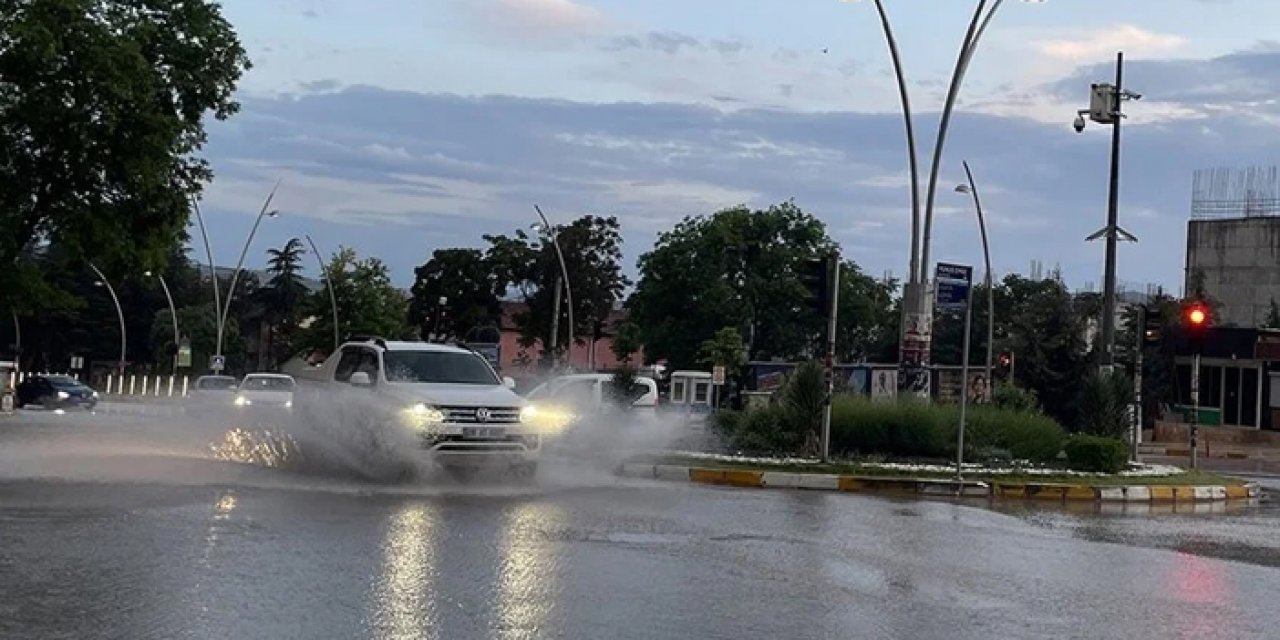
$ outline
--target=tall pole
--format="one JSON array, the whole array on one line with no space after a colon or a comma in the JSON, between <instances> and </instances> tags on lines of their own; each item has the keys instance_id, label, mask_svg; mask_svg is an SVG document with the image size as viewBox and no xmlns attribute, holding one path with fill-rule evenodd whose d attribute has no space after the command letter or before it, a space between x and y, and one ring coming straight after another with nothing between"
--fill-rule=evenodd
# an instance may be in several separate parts
<instances>
[{"instance_id":1,"label":"tall pole","mask_svg":"<svg viewBox=\"0 0 1280 640\"><path fill-rule=\"evenodd\" d=\"M1142 395L1145 339L1145 331L1147 316L1147 307L1144 303L1138 307L1139 314L1137 324L1135 328L1135 338L1134 401L1133 424L1131 436L1131 461L1138 462L1138 452L1143 424L1143 408Z\"/></svg>"},{"instance_id":2,"label":"tall pole","mask_svg":"<svg viewBox=\"0 0 1280 640\"><path fill-rule=\"evenodd\" d=\"M270 204L280 184L279 179L265 200L244 245L231 279L224 306L220 314L215 355L221 356L226 324L238 279L245 258L262 219L268 215L275 216L277 212L269 210Z\"/></svg>"},{"instance_id":3,"label":"tall pole","mask_svg":"<svg viewBox=\"0 0 1280 640\"><path fill-rule=\"evenodd\" d=\"M123 311L117 295L113 287L103 273L90 261L89 266L95 273L108 291L116 308L120 327L120 355L118 363L118 373L123 376L126 360L127 334Z\"/></svg>"},{"instance_id":4,"label":"tall pole","mask_svg":"<svg viewBox=\"0 0 1280 640\"><path fill-rule=\"evenodd\" d=\"M553 314L551 320L551 331L549 348L552 361L552 371L558 370L558 344L559 322L561 307L562 279L557 277L554 284L553 303Z\"/></svg>"},{"instance_id":5,"label":"tall pole","mask_svg":"<svg viewBox=\"0 0 1280 640\"><path fill-rule=\"evenodd\" d=\"M969 392L967 390L969 367L971 336L972 304L972 288L970 287L967 293L962 354L961 389L961 398L959 422L957 438L956 479L962 479L962 473L964 457L964 446ZM957 492L962 491L962 487L958 487Z\"/></svg>"},{"instance_id":6,"label":"tall pole","mask_svg":"<svg viewBox=\"0 0 1280 640\"><path fill-rule=\"evenodd\" d=\"M896 40L887 13L884 8L882 0L874 0L879 15L883 31L889 50L895 76L897 82L904 121L911 189L910 198L912 212L911 225L910 269L909 282L916 283L919 272L920 228L919 175L912 112L907 84Z\"/></svg>"},{"instance_id":7,"label":"tall pole","mask_svg":"<svg viewBox=\"0 0 1280 640\"><path fill-rule=\"evenodd\" d=\"M566 261L558 238L559 232L552 228L547 218L536 203L534 207L542 223L543 227L550 236L557 255L564 284L564 293L567 304L568 338L568 362L572 367L572 351L576 341L575 332L573 299L569 274ZM560 312L557 294L556 312L554 317L558 318Z\"/></svg>"},{"instance_id":8,"label":"tall pole","mask_svg":"<svg viewBox=\"0 0 1280 640\"><path fill-rule=\"evenodd\" d=\"M1190 460L1192 469L1196 469L1198 465L1198 428L1200 405L1199 383L1200 379L1200 361L1201 357L1198 345L1193 360L1190 385L1191 389L1192 409L1190 420L1189 436L1190 442Z\"/></svg>"},{"instance_id":9,"label":"tall pole","mask_svg":"<svg viewBox=\"0 0 1280 640\"><path fill-rule=\"evenodd\" d=\"M336 353L340 345L340 335L338 315L338 308L336 302L336 295L334 289L332 276L325 264L318 249L309 234L304 236L317 260L321 275L325 280L331 303L334 331L334 352Z\"/></svg>"},{"instance_id":10,"label":"tall pole","mask_svg":"<svg viewBox=\"0 0 1280 640\"><path fill-rule=\"evenodd\" d=\"M21 329L20 324L19 317L15 310L11 308L11 313L14 326L15 336L15 360L16 358L18 368L21 369L22 351Z\"/></svg>"},{"instance_id":11,"label":"tall pole","mask_svg":"<svg viewBox=\"0 0 1280 640\"><path fill-rule=\"evenodd\" d=\"M834 391L834 371L836 347L838 300L840 285L840 256L834 251L829 258L827 268L830 275L829 279L827 343L825 362L826 385L821 436L821 460L825 462L829 461L830 447L831 416Z\"/></svg>"},{"instance_id":12,"label":"tall pole","mask_svg":"<svg viewBox=\"0 0 1280 640\"><path fill-rule=\"evenodd\" d=\"M180 340L179 326L174 301L167 283L162 274L155 272L166 298L171 314L175 347L175 353L173 359L173 371L176 376L178 369L178 352ZM153 273L149 271L145 274L149 276Z\"/></svg>"},{"instance_id":13,"label":"tall pole","mask_svg":"<svg viewBox=\"0 0 1280 640\"><path fill-rule=\"evenodd\" d=\"M215 305L214 309L215 323L219 355L223 329L221 314L220 286L207 231L198 202L193 198L191 202L194 210L205 248L213 288Z\"/></svg>"},{"instance_id":14,"label":"tall pole","mask_svg":"<svg viewBox=\"0 0 1280 640\"><path fill-rule=\"evenodd\" d=\"M1123 53L1119 52L1117 58L1115 92L1112 104L1114 109L1112 138L1109 195L1107 219L1106 248L1104 282L1104 303L1102 323L1102 369L1109 371L1114 365L1114 344L1116 291L1117 245L1119 233L1118 224L1118 202L1121 134L1122 116L1120 107L1123 94Z\"/></svg>"},{"instance_id":15,"label":"tall pole","mask_svg":"<svg viewBox=\"0 0 1280 640\"><path fill-rule=\"evenodd\" d=\"M976 212L982 244L986 273L984 281L987 292L987 325L985 371L986 389L986 397L990 399L993 386L992 377L993 358L994 314L994 300L993 275L988 238L985 222L985 218L977 186L970 167L966 159L963 163L968 183L968 190L972 197Z\"/></svg>"}]
</instances>

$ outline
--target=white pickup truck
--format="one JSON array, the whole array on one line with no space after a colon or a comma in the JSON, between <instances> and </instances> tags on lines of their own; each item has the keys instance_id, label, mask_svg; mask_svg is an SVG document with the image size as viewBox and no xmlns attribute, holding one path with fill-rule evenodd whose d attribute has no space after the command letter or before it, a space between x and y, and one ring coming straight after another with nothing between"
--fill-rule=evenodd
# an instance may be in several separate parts
<instances>
[{"instance_id":1,"label":"white pickup truck","mask_svg":"<svg viewBox=\"0 0 1280 640\"><path fill-rule=\"evenodd\" d=\"M442 467L466 470L495 463L507 465L522 476L535 473L541 449L541 436L533 422L535 411L511 389L515 383L499 377L485 357L466 349L434 343L389 341L374 338L345 343L318 368L299 378L304 403L340 402L337 391L349 389L358 394L368 394L375 412L384 412L375 418L408 431L419 448Z\"/></svg>"}]
</instances>

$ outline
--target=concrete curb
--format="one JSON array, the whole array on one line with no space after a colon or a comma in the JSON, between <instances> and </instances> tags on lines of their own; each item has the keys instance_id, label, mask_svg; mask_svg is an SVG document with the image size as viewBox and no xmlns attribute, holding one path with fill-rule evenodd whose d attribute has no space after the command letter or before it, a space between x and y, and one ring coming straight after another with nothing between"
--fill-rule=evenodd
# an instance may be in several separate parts
<instances>
[{"instance_id":1,"label":"concrete curb","mask_svg":"<svg viewBox=\"0 0 1280 640\"><path fill-rule=\"evenodd\" d=\"M1257 498L1261 495L1261 488L1256 483L1222 486L1145 485L1137 486L1104 486L1040 483L1016 483L882 477L695 467L690 466L637 463L623 463L617 471L620 476L723 486L762 488L780 488L907 495L985 497L996 499L1024 499L1065 502L1140 503L1219 502Z\"/></svg>"}]
</instances>

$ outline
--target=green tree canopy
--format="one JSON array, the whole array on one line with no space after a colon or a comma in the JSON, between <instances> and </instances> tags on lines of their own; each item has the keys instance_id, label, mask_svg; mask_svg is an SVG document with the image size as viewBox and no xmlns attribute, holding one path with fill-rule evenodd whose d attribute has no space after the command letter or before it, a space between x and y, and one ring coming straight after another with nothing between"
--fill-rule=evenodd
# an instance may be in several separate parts
<instances>
[{"instance_id":1,"label":"green tree canopy","mask_svg":"<svg viewBox=\"0 0 1280 640\"><path fill-rule=\"evenodd\" d=\"M439 332L449 337L465 339L473 328L497 322L501 313L500 299L507 287L507 282L481 250L470 248L447 248L435 250L428 261L415 269L415 281L412 287L409 305L409 322L424 338L435 332L439 318ZM444 305L439 304L442 297L446 300Z\"/></svg>"},{"instance_id":2,"label":"green tree canopy","mask_svg":"<svg viewBox=\"0 0 1280 640\"><path fill-rule=\"evenodd\" d=\"M353 334L377 335L389 339L409 338L415 333L406 323L407 297L392 284L387 266L379 259L374 257L360 259L352 248L340 247L325 269L331 280L339 312L339 340ZM298 348L313 349L327 353L333 349L334 332L330 299L326 290L317 290L310 295L304 307L311 323L299 333Z\"/></svg>"},{"instance_id":3,"label":"green tree canopy","mask_svg":"<svg viewBox=\"0 0 1280 640\"><path fill-rule=\"evenodd\" d=\"M25 310L40 288L38 270L11 267L26 249L44 243L60 243L73 255L90 256L106 271L131 272L158 265L185 234L189 201L212 175L207 163L196 155L205 144L204 118L210 114L221 120L238 111L232 94L249 61L230 24L223 17L218 3L198 0L0 0L0 183L0 283L8 304Z\"/></svg>"}]
</instances>

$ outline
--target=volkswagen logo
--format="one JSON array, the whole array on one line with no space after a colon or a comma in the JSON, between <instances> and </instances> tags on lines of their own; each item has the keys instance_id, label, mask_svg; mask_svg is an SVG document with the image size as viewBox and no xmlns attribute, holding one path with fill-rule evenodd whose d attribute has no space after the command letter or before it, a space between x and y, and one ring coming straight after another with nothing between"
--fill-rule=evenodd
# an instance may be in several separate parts
<instances>
[{"instance_id":1,"label":"volkswagen logo","mask_svg":"<svg viewBox=\"0 0 1280 640\"><path fill-rule=\"evenodd\" d=\"M489 409L485 408L478 408L475 412L475 417L478 422L483 423L487 422L491 418L491 413Z\"/></svg>"}]
</instances>

